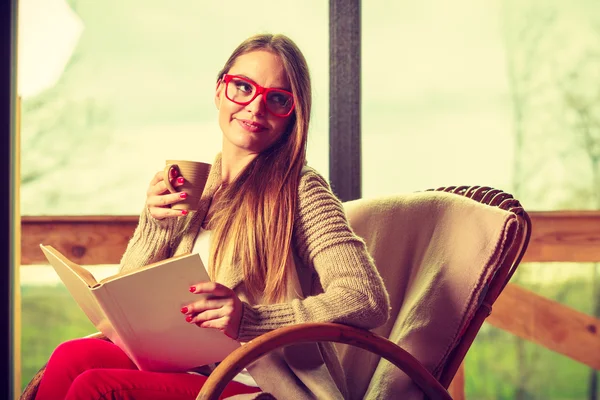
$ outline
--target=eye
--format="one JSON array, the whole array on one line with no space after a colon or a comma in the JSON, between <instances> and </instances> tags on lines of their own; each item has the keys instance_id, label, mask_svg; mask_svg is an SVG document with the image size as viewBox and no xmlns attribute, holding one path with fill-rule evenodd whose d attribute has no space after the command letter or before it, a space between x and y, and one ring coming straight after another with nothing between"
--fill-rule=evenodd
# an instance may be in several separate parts
<instances>
[{"instance_id":1,"label":"eye","mask_svg":"<svg viewBox=\"0 0 600 400\"><path fill-rule=\"evenodd\" d=\"M290 101L290 97L288 95L281 93L275 92L274 94L273 92L269 98L269 101L274 104L280 106L284 106Z\"/></svg>"},{"instance_id":2,"label":"eye","mask_svg":"<svg viewBox=\"0 0 600 400\"><path fill-rule=\"evenodd\" d=\"M238 90L246 93L250 93L252 92L254 88L252 84L244 80L238 79L234 79L233 82Z\"/></svg>"}]
</instances>

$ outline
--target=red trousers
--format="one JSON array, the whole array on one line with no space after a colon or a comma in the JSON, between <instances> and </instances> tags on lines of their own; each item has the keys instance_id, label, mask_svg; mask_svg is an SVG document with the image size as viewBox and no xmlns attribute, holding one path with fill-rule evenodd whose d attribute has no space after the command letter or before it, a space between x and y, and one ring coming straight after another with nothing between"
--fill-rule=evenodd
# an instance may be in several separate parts
<instances>
[{"instance_id":1,"label":"red trousers","mask_svg":"<svg viewBox=\"0 0 600 400\"><path fill-rule=\"evenodd\" d=\"M164 373L140 371L119 347L107 341L97 339L83 338L67 341L58 346L50 357L36 396L36 400L106 400L110 399L129 400L137 399L152 400L194 400L207 378L199 375L185 373ZM259 388L247 386L238 382L231 381L220 397L224 398L238 394L260 392Z\"/></svg>"}]
</instances>

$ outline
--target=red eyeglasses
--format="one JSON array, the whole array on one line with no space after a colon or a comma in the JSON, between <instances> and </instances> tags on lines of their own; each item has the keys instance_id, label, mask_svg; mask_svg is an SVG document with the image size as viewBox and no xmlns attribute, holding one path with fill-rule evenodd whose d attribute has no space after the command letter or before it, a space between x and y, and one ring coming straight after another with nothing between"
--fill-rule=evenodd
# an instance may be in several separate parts
<instances>
[{"instance_id":1,"label":"red eyeglasses","mask_svg":"<svg viewBox=\"0 0 600 400\"><path fill-rule=\"evenodd\" d=\"M222 80L226 86L225 94L227 99L239 105L246 105L252 102L259 95L263 95L263 102L270 113L278 117L286 117L290 115L294 109L294 101L292 93L285 90L273 88L265 88L241 76L225 74Z\"/></svg>"}]
</instances>

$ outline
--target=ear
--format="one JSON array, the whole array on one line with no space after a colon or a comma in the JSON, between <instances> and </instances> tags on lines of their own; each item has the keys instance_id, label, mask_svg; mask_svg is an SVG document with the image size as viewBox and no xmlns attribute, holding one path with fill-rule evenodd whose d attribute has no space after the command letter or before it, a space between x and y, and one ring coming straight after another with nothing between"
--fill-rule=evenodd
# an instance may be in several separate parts
<instances>
[{"instance_id":1,"label":"ear","mask_svg":"<svg viewBox=\"0 0 600 400\"><path fill-rule=\"evenodd\" d=\"M221 98L224 85L221 79L219 79L217 83L214 100L217 110L219 109L220 105Z\"/></svg>"}]
</instances>

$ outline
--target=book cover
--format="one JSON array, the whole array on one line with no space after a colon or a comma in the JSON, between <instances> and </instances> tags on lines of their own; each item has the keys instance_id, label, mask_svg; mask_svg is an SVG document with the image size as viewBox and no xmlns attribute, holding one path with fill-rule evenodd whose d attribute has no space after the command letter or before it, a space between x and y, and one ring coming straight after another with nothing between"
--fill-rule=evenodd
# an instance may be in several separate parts
<instances>
[{"instance_id":1,"label":"book cover","mask_svg":"<svg viewBox=\"0 0 600 400\"><path fill-rule=\"evenodd\" d=\"M201 295L189 293L189 287L199 282L210 280L199 254L190 254L167 259L124 274L117 274L98 281L89 270L71 261L51 246L40 245L48 260L72 296L97 329L125 351L141 370L169 372L185 371L196 367L221 361L241 344L220 331L212 328L201 328L185 321L185 317L180 311L181 307L199 299Z\"/></svg>"}]
</instances>

